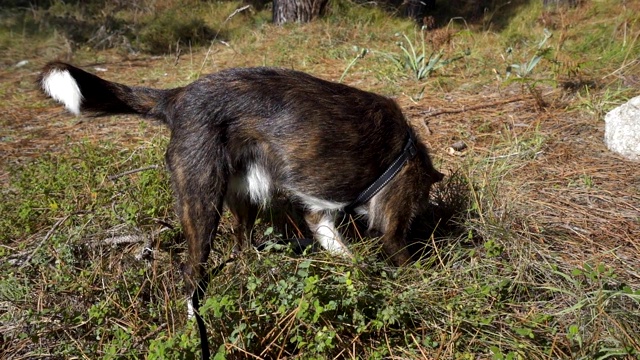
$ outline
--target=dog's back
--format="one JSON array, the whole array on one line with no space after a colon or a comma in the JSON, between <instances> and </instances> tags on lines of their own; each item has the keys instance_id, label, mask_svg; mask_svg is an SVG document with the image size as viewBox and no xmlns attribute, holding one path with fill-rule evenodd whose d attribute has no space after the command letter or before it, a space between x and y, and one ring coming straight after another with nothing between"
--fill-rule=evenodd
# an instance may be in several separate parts
<instances>
[{"instance_id":1,"label":"dog's back","mask_svg":"<svg viewBox=\"0 0 640 360\"><path fill-rule=\"evenodd\" d=\"M326 200L347 204L376 179L394 160L402 149L411 130L395 102L382 96L318 79L297 71L265 68L231 69L205 77L186 87L175 104L172 128L172 141L186 140L210 131L209 136L224 136L232 173L241 173L254 166L261 166L279 188ZM425 148L420 148L423 159L428 159ZM202 130L193 131L196 126Z\"/></svg>"}]
</instances>

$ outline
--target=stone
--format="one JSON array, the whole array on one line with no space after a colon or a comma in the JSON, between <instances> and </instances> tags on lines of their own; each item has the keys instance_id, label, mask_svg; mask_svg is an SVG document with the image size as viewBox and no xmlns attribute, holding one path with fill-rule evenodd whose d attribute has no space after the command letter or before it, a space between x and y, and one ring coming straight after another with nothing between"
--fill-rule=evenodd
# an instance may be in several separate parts
<instances>
[{"instance_id":1,"label":"stone","mask_svg":"<svg viewBox=\"0 0 640 360\"><path fill-rule=\"evenodd\" d=\"M605 115L605 131L604 140L608 149L625 157L632 160L640 160L640 96L637 96L626 103L612 110Z\"/></svg>"}]
</instances>

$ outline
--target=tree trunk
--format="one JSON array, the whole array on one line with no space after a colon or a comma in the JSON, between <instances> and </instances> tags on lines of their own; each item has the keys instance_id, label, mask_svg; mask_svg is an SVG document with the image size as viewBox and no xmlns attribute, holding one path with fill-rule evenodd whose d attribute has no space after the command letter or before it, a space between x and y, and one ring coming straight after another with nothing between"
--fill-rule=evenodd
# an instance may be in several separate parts
<instances>
[{"instance_id":1,"label":"tree trunk","mask_svg":"<svg viewBox=\"0 0 640 360\"><path fill-rule=\"evenodd\" d=\"M276 24L281 24L289 22L296 22L303 23L308 22L322 15L329 0L273 0L273 22Z\"/></svg>"}]
</instances>

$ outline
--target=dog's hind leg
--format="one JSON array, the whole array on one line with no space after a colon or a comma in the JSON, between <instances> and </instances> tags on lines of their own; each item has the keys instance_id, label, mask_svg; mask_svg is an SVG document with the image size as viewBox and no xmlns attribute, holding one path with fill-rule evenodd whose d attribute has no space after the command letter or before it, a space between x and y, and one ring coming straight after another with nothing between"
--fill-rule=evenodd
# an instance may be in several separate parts
<instances>
[{"instance_id":1,"label":"dog's hind leg","mask_svg":"<svg viewBox=\"0 0 640 360\"><path fill-rule=\"evenodd\" d=\"M198 144L198 138L190 138L180 141L180 137L174 136L169 145L166 156L166 161L171 174L171 178L176 200L176 210L182 226L183 232L187 241L188 253L184 271L185 279L185 289L190 300L206 273L206 265L221 216L223 209L223 201L228 179L228 169L225 151L220 145L216 146L216 139L209 140L204 144ZM192 302L188 300L190 318L193 314Z\"/></svg>"},{"instance_id":2,"label":"dog's hind leg","mask_svg":"<svg viewBox=\"0 0 640 360\"><path fill-rule=\"evenodd\" d=\"M225 201L234 218L234 224L233 228L236 241L236 246L238 251L242 251L251 245L251 234L259 211L259 207L251 202L248 196L243 196L243 194L233 193L230 191L226 196Z\"/></svg>"}]
</instances>

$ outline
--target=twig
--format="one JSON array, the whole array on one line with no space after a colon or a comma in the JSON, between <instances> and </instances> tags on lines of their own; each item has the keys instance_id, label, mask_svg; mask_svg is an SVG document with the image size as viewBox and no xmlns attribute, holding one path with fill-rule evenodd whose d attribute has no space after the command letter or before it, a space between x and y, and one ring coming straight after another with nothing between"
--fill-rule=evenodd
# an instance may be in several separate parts
<instances>
[{"instance_id":1,"label":"twig","mask_svg":"<svg viewBox=\"0 0 640 360\"><path fill-rule=\"evenodd\" d=\"M428 359L427 355L423 350L423 349L419 343L416 339L413 334L410 334L411 337L414 343L417 345L418 349L420 352L424 359Z\"/></svg>"},{"instance_id":2,"label":"twig","mask_svg":"<svg viewBox=\"0 0 640 360\"><path fill-rule=\"evenodd\" d=\"M246 5L244 6L239 8L235 10L227 17L223 23L223 24L227 22L232 18L239 13L249 9L252 8L252 5Z\"/></svg>"},{"instance_id":3,"label":"twig","mask_svg":"<svg viewBox=\"0 0 640 360\"><path fill-rule=\"evenodd\" d=\"M143 337L137 338L139 339L135 342L133 347L136 347L150 339L152 337L156 335L167 326L167 323L163 323L160 325L154 330L147 334Z\"/></svg>"},{"instance_id":4,"label":"twig","mask_svg":"<svg viewBox=\"0 0 640 360\"><path fill-rule=\"evenodd\" d=\"M67 336L75 345L82 355L83 358L87 360L91 360L90 359L84 351L82 346L75 337L71 336L67 330L63 328L62 330Z\"/></svg>"},{"instance_id":5,"label":"twig","mask_svg":"<svg viewBox=\"0 0 640 360\"><path fill-rule=\"evenodd\" d=\"M513 156L526 155L530 154L532 152L530 151L523 151L525 152L520 152L512 153L504 155L496 156L488 158L488 160L495 160L513 157ZM545 151L538 151L534 153L534 157L536 157L544 152Z\"/></svg>"},{"instance_id":6,"label":"twig","mask_svg":"<svg viewBox=\"0 0 640 360\"><path fill-rule=\"evenodd\" d=\"M473 106L468 107L464 107L461 109L454 109L442 110L431 113L425 113L425 118L438 116L444 114L453 114L477 110L489 107L501 105L526 100L525 97L520 96L518 97L484 104Z\"/></svg>"},{"instance_id":7,"label":"twig","mask_svg":"<svg viewBox=\"0 0 640 360\"><path fill-rule=\"evenodd\" d=\"M239 351L243 353L246 358L252 357L259 360L263 360L263 358L252 353L250 353L236 345L232 343L229 343L225 344L227 348L230 347L232 347Z\"/></svg>"},{"instance_id":8,"label":"twig","mask_svg":"<svg viewBox=\"0 0 640 360\"><path fill-rule=\"evenodd\" d=\"M156 218L152 219L158 224L159 224L165 227L166 229L171 230L175 229L174 225L162 219Z\"/></svg>"},{"instance_id":9,"label":"twig","mask_svg":"<svg viewBox=\"0 0 640 360\"><path fill-rule=\"evenodd\" d=\"M288 335L290 332L292 324L301 308L299 304L298 307L285 316L282 320L280 320L272 330L267 334L267 338L280 328L281 328L280 332L273 339L264 349L260 355L264 355L269 349L280 337L286 329ZM288 323L282 328L282 324L286 321ZM281 346L279 355L281 355L283 349Z\"/></svg>"},{"instance_id":10,"label":"twig","mask_svg":"<svg viewBox=\"0 0 640 360\"><path fill-rule=\"evenodd\" d=\"M136 169L129 170L119 174L113 175L108 177L108 179L113 181L114 180L121 177L132 174L138 172L145 171L153 169L157 169L160 167L156 164L145 167Z\"/></svg>"},{"instance_id":11,"label":"twig","mask_svg":"<svg viewBox=\"0 0 640 360\"><path fill-rule=\"evenodd\" d=\"M392 357L394 357L393 352L390 345L387 334L386 330L384 333L385 342L389 351L389 355Z\"/></svg>"},{"instance_id":12,"label":"twig","mask_svg":"<svg viewBox=\"0 0 640 360\"><path fill-rule=\"evenodd\" d=\"M35 254L43 245L53 234L55 230L71 216L75 214L76 213L72 213L67 215L55 223L45 236L36 247L27 257L21 266L22 267L26 266L31 260Z\"/></svg>"}]
</instances>

